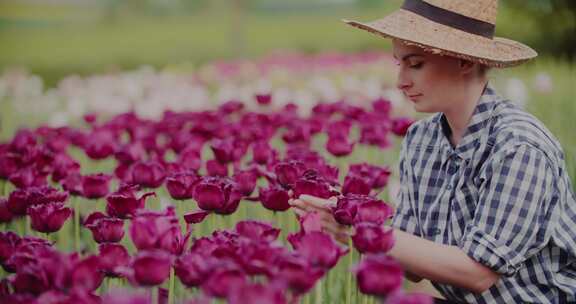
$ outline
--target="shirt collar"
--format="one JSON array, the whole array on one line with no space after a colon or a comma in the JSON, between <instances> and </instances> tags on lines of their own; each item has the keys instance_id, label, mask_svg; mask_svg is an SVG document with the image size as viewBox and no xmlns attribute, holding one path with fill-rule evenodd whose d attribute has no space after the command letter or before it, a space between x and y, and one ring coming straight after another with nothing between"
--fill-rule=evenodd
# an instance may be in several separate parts
<instances>
[{"instance_id":1,"label":"shirt collar","mask_svg":"<svg viewBox=\"0 0 576 304\"><path fill-rule=\"evenodd\" d=\"M484 128L491 118L492 111L495 103L502 99L496 92L490 84L487 84L479 100L468 125L467 129L457 147L453 148L450 143L449 138L451 131L444 113L440 113L435 119L437 132L441 141L442 149L447 152L454 153L463 159L470 159L474 151L480 143Z\"/></svg>"}]
</instances>

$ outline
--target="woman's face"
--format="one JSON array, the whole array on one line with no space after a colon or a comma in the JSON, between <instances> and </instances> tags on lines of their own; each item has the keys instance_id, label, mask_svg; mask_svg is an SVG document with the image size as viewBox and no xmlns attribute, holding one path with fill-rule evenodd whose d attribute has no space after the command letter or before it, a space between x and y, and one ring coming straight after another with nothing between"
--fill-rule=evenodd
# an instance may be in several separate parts
<instances>
[{"instance_id":1,"label":"woman's face","mask_svg":"<svg viewBox=\"0 0 576 304\"><path fill-rule=\"evenodd\" d=\"M424 52L421 48L406 45L397 40L393 40L393 53L399 67L397 86L404 94L408 98L413 102L416 111L428 113L443 112L451 108L450 99L446 98L447 92L451 92L456 89L462 80L460 64L461 60L452 57L436 55Z\"/></svg>"}]
</instances>

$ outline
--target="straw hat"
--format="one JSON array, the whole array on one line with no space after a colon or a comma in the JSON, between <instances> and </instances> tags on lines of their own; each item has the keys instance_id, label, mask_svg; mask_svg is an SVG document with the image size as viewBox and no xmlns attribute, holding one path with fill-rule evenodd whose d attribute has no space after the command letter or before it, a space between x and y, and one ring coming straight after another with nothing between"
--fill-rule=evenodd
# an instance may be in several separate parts
<instances>
[{"instance_id":1,"label":"straw hat","mask_svg":"<svg viewBox=\"0 0 576 304\"><path fill-rule=\"evenodd\" d=\"M396 38L408 45L415 45L431 53L452 56L484 64L491 67L508 67L518 65L537 56L535 51L522 43L504 38L494 37L498 0L405 0L403 5L400 9L381 19L366 23L356 21L342 20L348 24L384 37Z\"/></svg>"}]
</instances>

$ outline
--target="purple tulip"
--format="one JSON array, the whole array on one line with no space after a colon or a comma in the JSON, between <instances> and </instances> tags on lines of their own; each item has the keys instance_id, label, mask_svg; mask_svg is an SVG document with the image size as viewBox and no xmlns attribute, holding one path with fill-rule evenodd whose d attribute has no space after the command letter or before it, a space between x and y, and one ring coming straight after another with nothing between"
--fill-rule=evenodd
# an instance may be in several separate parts
<instances>
[{"instance_id":1,"label":"purple tulip","mask_svg":"<svg viewBox=\"0 0 576 304\"><path fill-rule=\"evenodd\" d=\"M88 220L83 224L92 231L92 234L95 241L100 244L103 243L115 243L120 242L124 235L124 223L122 219L103 216L99 218L95 219Z\"/></svg>"},{"instance_id":2,"label":"purple tulip","mask_svg":"<svg viewBox=\"0 0 576 304\"><path fill-rule=\"evenodd\" d=\"M201 285L210 275L213 269L217 264L217 260L211 257L208 257L198 253L188 252L179 257L174 266L175 274L186 287L196 287Z\"/></svg>"},{"instance_id":3,"label":"purple tulip","mask_svg":"<svg viewBox=\"0 0 576 304\"><path fill-rule=\"evenodd\" d=\"M212 176L228 176L228 168L227 164L225 164L221 163L216 160L208 160L206 163L206 167L207 175Z\"/></svg>"},{"instance_id":4,"label":"purple tulip","mask_svg":"<svg viewBox=\"0 0 576 304\"><path fill-rule=\"evenodd\" d=\"M136 184L146 188L155 188L159 187L163 183L166 176L165 168L158 162L154 161L150 161L146 162L140 161L133 164L130 168L130 173L129 175L133 184Z\"/></svg>"},{"instance_id":5,"label":"purple tulip","mask_svg":"<svg viewBox=\"0 0 576 304\"><path fill-rule=\"evenodd\" d=\"M193 189L197 182L200 180L198 175L193 172L186 172L184 173L180 173L174 174L166 179L166 187L172 198L178 200L182 200L191 199L193 196Z\"/></svg>"},{"instance_id":6,"label":"purple tulip","mask_svg":"<svg viewBox=\"0 0 576 304\"><path fill-rule=\"evenodd\" d=\"M8 210L17 216L25 215L28 207L33 205L46 204L52 202L64 202L68 198L68 194L65 192L59 192L57 189L46 186L41 187L32 187L25 189L17 189L12 192L11 193L8 200L7 205Z\"/></svg>"},{"instance_id":7,"label":"purple tulip","mask_svg":"<svg viewBox=\"0 0 576 304\"><path fill-rule=\"evenodd\" d=\"M341 256L346 254L348 251L340 247L331 236L322 232L311 232L306 234L301 238L296 251L299 253L309 261L311 265L329 269L335 266Z\"/></svg>"},{"instance_id":8,"label":"purple tulip","mask_svg":"<svg viewBox=\"0 0 576 304\"><path fill-rule=\"evenodd\" d=\"M174 208L170 207L164 213L144 210L140 211L132 220L130 228L130 235L134 244L139 250L156 249L161 249L176 255L180 255L184 250L191 233L189 230L186 235L182 235L178 219L175 215Z\"/></svg>"},{"instance_id":9,"label":"purple tulip","mask_svg":"<svg viewBox=\"0 0 576 304\"><path fill-rule=\"evenodd\" d=\"M197 202L200 208L207 211L213 211L220 214L232 214L237 208L242 196L240 192L238 191L234 182L228 178L210 177L202 177L202 180L194 187L194 198Z\"/></svg>"},{"instance_id":10,"label":"purple tulip","mask_svg":"<svg viewBox=\"0 0 576 304\"><path fill-rule=\"evenodd\" d=\"M256 94L255 97L256 100L259 105L264 106L270 105L272 101L272 95L270 94Z\"/></svg>"},{"instance_id":11,"label":"purple tulip","mask_svg":"<svg viewBox=\"0 0 576 304\"><path fill-rule=\"evenodd\" d=\"M215 139L210 146L214 154L215 159L222 164L226 164L235 161L235 154L234 156L235 150L234 143L232 138L227 139Z\"/></svg>"},{"instance_id":12,"label":"purple tulip","mask_svg":"<svg viewBox=\"0 0 576 304\"><path fill-rule=\"evenodd\" d=\"M208 294L214 297L225 298L231 293L236 286L241 286L247 282L247 277L245 273L240 270L236 269L227 269L223 268L225 269L220 269L211 274L208 279L201 286L202 290Z\"/></svg>"},{"instance_id":13,"label":"purple tulip","mask_svg":"<svg viewBox=\"0 0 576 304\"><path fill-rule=\"evenodd\" d=\"M240 235L254 241L258 241L271 242L277 239L280 233L280 229L274 227L268 223L251 220L245 220L237 223L235 227L235 231Z\"/></svg>"},{"instance_id":14,"label":"purple tulip","mask_svg":"<svg viewBox=\"0 0 576 304\"><path fill-rule=\"evenodd\" d=\"M434 302L433 298L429 295L422 293L416 293L406 294L401 290L399 290L387 295L384 304L433 304Z\"/></svg>"},{"instance_id":15,"label":"purple tulip","mask_svg":"<svg viewBox=\"0 0 576 304\"><path fill-rule=\"evenodd\" d=\"M382 201L370 196L357 194L347 194L344 196L338 198L337 204L332 211L333 215L337 222L343 225L352 225L352 224L364 221L372 221L368 219L371 215L365 213L371 211L370 207L375 207L376 212L381 212L377 215L387 219L390 215L387 211L388 206ZM367 204L363 209L362 219L357 219L357 215L359 207L365 204ZM378 223L375 218L369 218L374 220L374 222ZM387 210L380 210L384 208Z\"/></svg>"},{"instance_id":16,"label":"purple tulip","mask_svg":"<svg viewBox=\"0 0 576 304\"><path fill-rule=\"evenodd\" d=\"M245 196L249 196L255 189L258 176L255 170L242 170L234 174L233 179L236 182L238 190L241 194Z\"/></svg>"},{"instance_id":17,"label":"purple tulip","mask_svg":"<svg viewBox=\"0 0 576 304\"><path fill-rule=\"evenodd\" d=\"M111 176L103 173L99 173L95 174L87 175L82 177L82 193L84 197L91 199L96 199L104 197L108 195L109 191L110 181L112 178Z\"/></svg>"},{"instance_id":18,"label":"purple tulip","mask_svg":"<svg viewBox=\"0 0 576 304\"><path fill-rule=\"evenodd\" d=\"M330 137L327 142L326 145L326 150L331 154L337 157L340 157L349 155L353 151L354 147L355 144L352 142L348 142L350 141L346 138L336 137L337 138Z\"/></svg>"},{"instance_id":19,"label":"purple tulip","mask_svg":"<svg viewBox=\"0 0 576 304\"><path fill-rule=\"evenodd\" d=\"M99 245L99 253L100 263L101 267L106 275L110 277L117 277L121 275L115 270L120 267L125 267L129 265L130 260L130 256L126 248L119 244L105 243Z\"/></svg>"},{"instance_id":20,"label":"purple tulip","mask_svg":"<svg viewBox=\"0 0 576 304\"><path fill-rule=\"evenodd\" d=\"M32 237L25 237L21 238L14 234L14 235L8 233L3 236L0 234L0 258L4 260L2 264L3 268L8 272L16 272L17 270L30 263L36 261L35 255L37 255L43 252L50 250L52 245L44 239Z\"/></svg>"},{"instance_id":21,"label":"purple tulip","mask_svg":"<svg viewBox=\"0 0 576 304\"><path fill-rule=\"evenodd\" d=\"M372 102L372 107L375 112L379 115L386 117L388 117L392 109L392 103L388 100L383 98L379 98Z\"/></svg>"},{"instance_id":22,"label":"purple tulip","mask_svg":"<svg viewBox=\"0 0 576 304\"><path fill-rule=\"evenodd\" d=\"M406 118L402 117L404 118L397 118L392 120L392 131L395 135L400 136L405 136L409 127L416 121L410 118Z\"/></svg>"},{"instance_id":23,"label":"purple tulip","mask_svg":"<svg viewBox=\"0 0 576 304\"><path fill-rule=\"evenodd\" d=\"M18 188L25 189L25 188L46 186L47 184L46 178L48 174L44 172L39 171L36 167L26 167L18 170L10 175L9 181Z\"/></svg>"},{"instance_id":24,"label":"purple tulip","mask_svg":"<svg viewBox=\"0 0 576 304\"><path fill-rule=\"evenodd\" d=\"M403 280L403 270L399 263L391 257L384 255L368 255L356 266L354 270L355 271L359 289L363 293L376 296L385 297L388 295L401 288Z\"/></svg>"},{"instance_id":25,"label":"purple tulip","mask_svg":"<svg viewBox=\"0 0 576 304\"><path fill-rule=\"evenodd\" d=\"M145 204L146 198L150 196L155 196L155 193L151 192L145 193L138 199L134 193L134 187L128 186L123 186L116 192L109 194L106 198L107 202L106 211L110 216L118 217L123 219L128 218L134 215L138 209L144 208Z\"/></svg>"},{"instance_id":26,"label":"purple tulip","mask_svg":"<svg viewBox=\"0 0 576 304\"><path fill-rule=\"evenodd\" d=\"M202 222L210 213L205 211L193 211L188 213L183 216L186 223L191 224L197 224Z\"/></svg>"},{"instance_id":27,"label":"purple tulip","mask_svg":"<svg viewBox=\"0 0 576 304\"><path fill-rule=\"evenodd\" d=\"M234 113L242 111L244 108L244 104L241 102L231 100L233 101L228 101L222 104L218 107L218 111L228 115Z\"/></svg>"},{"instance_id":28,"label":"purple tulip","mask_svg":"<svg viewBox=\"0 0 576 304\"><path fill-rule=\"evenodd\" d=\"M387 204L380 200L371 200L373 201L364 202L358 206L357 214L355 218L355 223L369 222L374 224L381 225L385 223L388 219L392 218L394 213L394 209Z\"/></svg>"},{"instance_id":29,"label":"purple tulip","mask_svg":"<svg viewBox=\"0 0 576 304\"><path fill-rule=\"evenodd\" d=\"M350 174L346 176L342 190L342 194L357 194L368 195L372 189L370 181L365 178L360 177L355 175L350 175Z\"/></svg>"},{"instance_id":30,"label":"purple tulip","mask_svg":"<svg viewBox=\"0 0 576 304\"><path fill-rule=\"evenodd\" d=\"M91 255L81 260L74 264L71 271L70 278L72 285L76 288L88 291L93 291L97 289L101 284L104 278L104 274L100 270L101 266L101 262L99 256Z\"/></svg>"},{"instance_id":31,"label":"purple tulip","mask_svg":"<svg viewBox=\"0 0 576 304\"><path fill-rule=\"evenodd\" d=\"M282 290L280 286L273 286L270 284L266 285L255 283L257 284L246 284L239 286L232 291L228 296L228 303L233 304L248 304L255 303L278 304L286 304L287 302Z\"/></svg>"},{"instance_id":32,"label":"purple tulip","mask_svg":"<svg viewBox=\"0 0 576 304\"><path fill-rule=\"evenodd\" d=\"M82 180L83 180L82 176L78 173L72 173L68 175L61 181L61 184L64 190L65 190L72 195L77 196L82 195L83 190L82 187Z\"/></svg>"},{"instance_id":33,"label":"purple tulip","mask_svg":"<svg viewBox=\"0 0 576 304\"><path fill-rule=\"evenodd\" d=\"M276 159L277 151L271 147L267 141L259 141L254 143L252 147L252 151L253 161L258 164L264 165L272 162Z\"/></svg>"},{"instance_id":34,"label":"purple tulip","mask_svg":"<svg viewBox=\"0 0 576 304\"><path fill-rule=\"evenodd\" d=\"M279 183L284 187L288 189L293 187L296 182L306 170L305 166L302 162L294 161L287 162L280 162L274 167L274 171L277 176Z\"/></svg>"},{"instance_id":35,"label":"purple tulip","mask_svg":"<svg viewBox=\"0 0 576 304\"><path fill-rule=\"evenodd\" d=\"M30 206L28 209L28 213L31 219L31 226L33 230L40 232L46 233L50 233L58 231L62 227L64 223L73 212L72 208L65 207L63 203L52 202L47 204Z\"/></svg>"},{"instance_id":36,"label":"purple tulip","mask_svg":"<svg viewBox=\"0 0 576 304\"><path fill-rule=\"evenodd\" d=\"M140 142L134 142L136 143L131 143L120 147L115 151L114 156L118 162L126 164L131 164L144 159L146 155L146 151L143 146Z\"/></svg>"},{"instance_id":37,"label":"purple tulip","mask_svg":"<svg viewBox=\"0 0 576 304\"><path fill-rule=\"evenodd\" d=\"M259 188L259 199L263 206L268 209L274 211L286 211L291 207L288 202L290 198L288 192L281 188L277 186L271 186L267 189Z\"/></svg>"},{"instance_id":38,"label":"purple tulip","mask_svg":"<svg viewBox=\"0 0 576 304\"><path fill-rule=\"evenodd\" d=\"M8 208L8 200L5 198L0 198L0 223L7 223L11 222L14 216L12 213Z\"/></svg>"},{"instance_id":39,"label":"purple tulip","mask_svg":"<svg viewBox=\"0 0 576 304\"><path fill-rule=\"evenodd\" d=\"M321 214L318 212L309 212L303 216L298 218L300 226L300 231L296 233L292 233L288 235L287 239L294 248L298 248L302 238L305 234L313 232L322 232Z\"/></svg>"},{"instance_id":40,"label":"purple tulip","mask_svg":"<svg viewBox=\"0 0 576 304\"><path fill-rule=\"evenodd\" d=\"M202 164L201 153L199 149L195 147L191 147L189 148L185 148L178 156L177 162L187 169L193 171L198 171L201 167Z\"/></svg>"},{"instance_id":41,"label":"purple tulip","mask_svg":"<svg viewBox=\"0 0 576 304\"><path fill-rule=\"evenodd\" d=\"M354 226L355 234L351 237L355 248L361 253L385 253L393 247L394 243L393 229L387 229L380 225L368 222L363 222Z\"/></svg>"},{"instance_id":42,"label":"purple tulip","mask_svg":"<svg viewBox=\"0 0 576 304\"><path fill-rule=\"evenodd\" d=\"M116 149L116 144L113 136L111 132L104 130L100 130L102 131L97 131L90 135L90 140L86 141L84 148L86 155L93 159L98 160L104 159L112 155Z\"/></svg>"},{"instance_id":43,"label":"purple tulip","mask_svg":"<svg viewBox=\"0 0 576 304\"><path fill-rule=\"evenodd\" d=\"M140 251L132 263L132 268L134 271L134 279L139 285L146 286L153 286L162 284L169 276L172 262L169 254L163 251Z\"/></svg>"},{"instance_id":44,"label":"purple tulip","mask_svg":"<svg viewBox=\"0 0 576 304\"><path fill-rule=\"evenodd\" d=\"M9 145L5 144L0 144L0 179L8 179L10 175L11 175L17 171L19 166L18 163L18 159L17 155L9 150Z\"/></svg>"},{"instance_id":45,"label":"purple tulip","mask_svg":"<svg viewBox=\"0 0 576 304\"><path fill-rule=\"evenodd\" d=\"M79 174L80 170L80 164L68 155L63 153L60 153L56 155L52 164L53 171L52 172L52 180L55 182L59 182L66 178L69 174Z\"/></svg>"},{"instance_id":46,"label":"purple tulip","mask_svg":"<svg viewBox=\"0 0 576 304\"><path fill-rule=\"evenodd\" d=\"M152 304L153 302L150 295L146 293L142 292L135 292L134 290L122 289L115 289L110 292L106 293L102 298L101 303L112 304ZM158 303L162 303L159 300Z\"/></svg>"},{"instance_id":47,"label":"purple tulip","mask_svg":"<svg viewBox=\"0 0 576 304\"><path fill-rule=\"evenodd\" d=\"M307 170L296 182L293 189L294 190L293 197L298 197L303 194L306 194L322 198L329 198L339 194L335 191L331 190L330 183L321 177L314 170Z\"/></svg>"},{"instance_id":48,"label":"purple tulip","mask_svg":"<svg viewBox=\"0 0 576 304\"><path fill-rule=\"evenodd\" d=\"M383 187L387 185L389 177L392 173L388 167L381 167L365 163L360 164L354 164L350 166L348 175L353 175L361 177L366 179L370 181L369 183L372 189L378 189Z\"/></svg>"},{"instance_id":49,"label":"purple tulip","mask_svg":"<svg viewBox=\"0 0 576 304\"><path fill-rule=\"evenodd\" d=\"M217 182L216 184L216 180L211 180L203 179L203 181L199 182L194 189L194 198L197 202L199 207L205 210L212 211L223 207L225 203L225 194L223 190Z\"/></svg>"},{"instance_id":50,"label":"purple tulip","mask_svg":"<svg viewBox=\"0 0 576 304\"><path fill-rule=\"evenodd\" d=\"M3 232L0 231L0 264L4 265L4 262L10 258L16 250L20 243L21 239L17 234L11 231Z\"/></svg>"},{"instance_id":51,"label":"purple tulip","mask_svg":"<svg viewBox=\"0 0 576 304\"><path fill-rule=\"evenodd\" d=\"M302 257L298 258L298 257L293 256L291 257L287 257L278 261L278 279L283 282L297 295L305 294L311 290L319 279L325 274L324 270L312 267L307 260Z\"/></svg>"}]
</instances>

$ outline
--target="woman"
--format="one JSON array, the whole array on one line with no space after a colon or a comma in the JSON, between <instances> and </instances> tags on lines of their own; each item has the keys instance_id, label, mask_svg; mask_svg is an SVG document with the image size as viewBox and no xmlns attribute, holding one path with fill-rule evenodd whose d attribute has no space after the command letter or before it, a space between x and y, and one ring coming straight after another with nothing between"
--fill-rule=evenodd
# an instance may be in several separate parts
<instances>
[{"instance_id":1,"label":"woman","mask_svg":"<svg viewBox=\"0 0 576 304\"><path fill-rule=\"evenodd\" d=\"M406 0L401 9L382 19L367 24L353 21L344 21L353 26L393 39L393 51L399 65L397 86L412 101L417 111L436 114L411 126L403 142L400 158L400 191L392 226L395 230L395 244L389 254L401 262L410 280L429 279L448 300L473 303L576 303L576 201L565 166L561 147L549 131L534 117L496 94L489 84L486 74L489 68L515 66L537 56L535 51L520 43L493 36L497 9L497 0L468 1L464 0ZM314 210L324 212L324 228L341 240L347 233L344 227L337 224L329 214L332 201L304 195L292 202L299 214Z\"/></svg>"}]
</instances>

